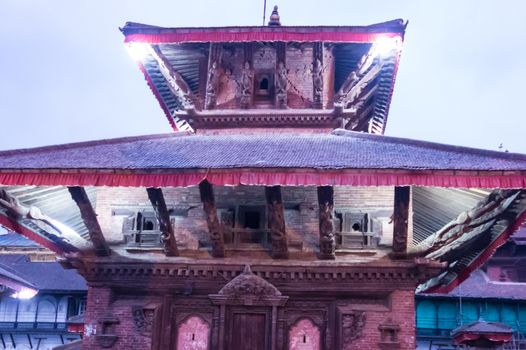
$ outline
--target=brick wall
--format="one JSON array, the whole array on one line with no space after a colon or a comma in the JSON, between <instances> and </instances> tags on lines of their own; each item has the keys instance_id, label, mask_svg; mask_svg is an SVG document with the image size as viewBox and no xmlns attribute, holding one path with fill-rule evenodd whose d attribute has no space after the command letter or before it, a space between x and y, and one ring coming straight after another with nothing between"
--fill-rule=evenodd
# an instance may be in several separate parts
<instances>
[{"instance_id":1,"label":"brick wall","mask_svg":"<svg viewBox=\"0 0 526 350\"><path fill-rule=\"evenodd\" d=\"M135 349L150 349L152 345L152 336L140 333L136 328L131 310L133 306L162 305L161 297L149 296L113 295L108 288L92 288L88 290L88 306L86 316L86 330L83 343L83 350L94 350L103 349L97 341L97 335L101 335L103 331L100 322L104 317L111 317L117 319L120 323L113 325L111 329L106 331L117 336L116 344L111 348L120 350ZM380 325L390 324L398 326L397 337L399 350L415 350L414 292L405 290L398 290L390 293L386 303L381 302L368 304L354 303L347 304L350 310L365 312L365 322L360 335L357 339L342 345L342 349L346 350L365 349L380 349L381 336ZM338 332L340 325L336 322L335 327L331 332ZM172 329L169 334L175 335L176 331ZM371 290L371 297L376 291ZM334 349L339 348L334 344ZM160 334L159 339L164 337ZM329 320L329 324L334 324ZM325 339L321 339L324 344ZM330 317L338 317L334 315Z\"/></svg>"},{"instance_id":2,"label":"brick wall","mask_svg":"<svg viewBox=\"0 0 526 350\"><path fill-rule=\"evenodd\" d=\"M385 310L377 309L374 305L362 307L365 312L365 323L362 334L359 338L352 342L343 346L343 350L372 349L380 349L381 333L378 326L385 324L392 324L400 327L397 336L399 344L397 349L402 350L415 350L415 338L414 292L399 290L391 293L390 298L390 310Z\"/></svg>"}]
</instances>

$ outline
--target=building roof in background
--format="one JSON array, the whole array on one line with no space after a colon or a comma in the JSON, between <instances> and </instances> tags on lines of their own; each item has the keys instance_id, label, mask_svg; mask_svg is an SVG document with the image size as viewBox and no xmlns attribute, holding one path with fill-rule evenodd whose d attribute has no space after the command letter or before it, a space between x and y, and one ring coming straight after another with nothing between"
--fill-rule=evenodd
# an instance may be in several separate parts
<instances>
[{"instance_id":1,"label":"building roof in background","mask_svg":"<svg viewBox=\"0 0 526 350\"><path fill-rule=\"evenodd\" d=\"M427 294L423 293L419 295L424 295L437 297L456 298L482 298L495 299L518 300L526 300L526 283L512 282L503 282L491 281L488 277L485 272L479 269L473 272L470 277L450 292L447 294Z\"/></svg>"},{"instance_id":2,"label":"building roof in background","mask_svg":"<svg viewBox=\"0 0 526 350\"><path fill-rule=\"evenodd\" d=\"M85 280L74 270L66 270L58 262L31 262L26 255L16 255L0 255L0 274L4 271L28 282L41 291L59 291L82 292L87 290L87 286Z\"/></svg>"},{"instance_id":3,"label":"building roof in background","mask_svg":"<svg viewBox=\"0 0 526 350\"><path fill-rule=\"evenodd\" d=\"M9 247L38 248L42 246L33 241L17 233L7 231L5 234L0 234L0 247Z\"/></svg>"}]
</instances>

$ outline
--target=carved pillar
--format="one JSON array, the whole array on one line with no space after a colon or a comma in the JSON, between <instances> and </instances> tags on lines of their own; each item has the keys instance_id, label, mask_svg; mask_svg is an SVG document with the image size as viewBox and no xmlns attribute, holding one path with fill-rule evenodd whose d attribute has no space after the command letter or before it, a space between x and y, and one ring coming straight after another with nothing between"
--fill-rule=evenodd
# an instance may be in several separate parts
<instances>
[{"instance_id":1,"label":"carved pillar","mask_svg":"<svg viewBox=\"0 0 526 350\"><path fill-rule=\"evenodd\" d=\"M333 222L334 210L334 191L332 186L319 186L317 190L319 209L319 220L320 242L320 259L335 259L335 239Z\"/></svg>"},{"instance_id":2,"label":"carved pillar","mask_svg":"<svg viewBox=\"0 0 526 350\"><path fill-rule=\"evenodd\" d=\"M216 105L217 101L217 97L219 85L220 71L220 56L221 48L220 44L211 43L210 46L209 58L207 76L206 90L205 99L205 109L213 109Z\"/></svg>"},{"instance_id":3,"label":"carved pillar","mask_svg":"<svg viewBox=\"0 0 526 350\"><path fill-rule=\"evenodd\" d=\"M212 246L212 255L215 257L225 257L225 252L224 239L221 225L217 216L217 212L212 185L208 181L204 180L199 184L200 196L203 203L203 209L205 213Z\"/></svg>"},{"instance_id":4,"label":"carved pillar","mask_svg":"<svg viewBox=\"0 0 526 350\"><path fill-rule=\"evenodd\" d=\"M274 81L275 85L275 108L287 108L287 100L288 80L286 64L286 43L282 42L278 42L276 45L276 62L275 77Z\"/></svg>"},{"instance_id":5,"label":"carved pillar","mask_svg":"<svg viewBox=\"0 0 526 350\"><path fill-rule=\"evenodd\" d=\"M402 254L406 253L407 246L408 226L408 222L410 198L410 186L396 187L395 188L393 221L393 252L396 253Z\"/></svg>"},{"instance_id":6,"label":"carved pillar","mask_svg":"<svg viewBox=\"0 0 526 350\"><path fill-rule=\"evenodd\" d=\"M313 90L313 107L322 109L323 105L323 42L317 42L313 44L313 57L312 68Z\"/></svg>"},{"instance_id":7,"label":"carved pillar","mask_svg":"<svg viewBox=\"0 0 526 350\"><path fill-rule=\"evenodd\" d=\"M165 295L163 298L162 314L161 319L161 330L160 349L171 349L175 339L175 330L171 328L173 328L173 317L172 310L174 301L172 295Z\"/></svg>"},{"instance_id":8,"label":"carved pillar","mask_svg":"<svg viewBox=\"0 0 526 350\"><path fill-rule=\"evenodd\" d=\"M277 330L277 306L273 304L272 308L271 333L271 350L276 350Z\"/></svg>"},{"instance_id":9,"label":"carved pillar","mask_svg":"<svg viewBox=\"0 0 526 350\"><path fill-rule=\"evenodd\" d=\"M271 253L273 258L278 259L288 259L289 254L288 251L288 246L284 214L284 207L283 205L280 186L273 186L271 187L266 187L265 192L267 204L268 220L268 227L270 234L272 249Z\"/></svg>"},{"instance_id":10,"label":"carved pillar","mask_svg":"<svg viewBox=\"0 0 526 350\"><path fill-rule=\"evenodd\" d=\"M166 256L178 256L178 250L176 242L174 230L172 226L162 191L160 188L147 188L147 193L152 205L159 223L159 227L161 232L161 239Z\"/></svg>"},{"instance_id":11,"label":"carved pillar","mask_svg":"<svg viewBox=\"0 0 526 350\"><path fill-rule=\"evenodd\" d=\"M219 335L219 344L218 348L219 350L223 350L224 349L225 327L226 327L225 322L226 318L225 317L226 312L226 308L225 304L221 304L220 307L220 316Z\"/></svg>"},{"instance_id":12,"label":"carved pillar","mask_svg":"<svg viewBox=\"0 0 526 350\"><path fill-rule=\"evenodd\" d=\"M240 90L240 108L251 108L253 101L254 81L253 58L253 48L252 43L244 43L243 45L244 57L243 68L239 84Z\"/></svg>"},{"instance_id":13,"label":"carved pillar","mask_svg":"<svg viewBox=\"0 0 526 350\"><path fill-rule=\"evenodd\" d=\"M106 256L110 255L110 250L101 229L95 212L84 188L76 186L74 187L68 187L69 192L79 208L82 219L86 227L95 250L96 255L101 256Z\"/></svg>"}]
</instances>

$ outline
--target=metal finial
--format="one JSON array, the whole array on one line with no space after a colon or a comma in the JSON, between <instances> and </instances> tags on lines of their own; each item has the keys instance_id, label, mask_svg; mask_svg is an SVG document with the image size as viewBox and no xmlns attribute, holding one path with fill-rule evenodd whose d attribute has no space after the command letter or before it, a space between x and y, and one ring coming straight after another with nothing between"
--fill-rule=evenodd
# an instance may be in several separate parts
<instances>
[{"instance_id":1,"label":"metal finial","mask_svg":"<svg viewBox=\"0 0 526 350\"><path fill-rule=\"evenodd\" d=\"M276 5L273 10L268 23L269 26L279 26L281 25L280 21L280 17L278 11L278 6Z\"/></svg>"}]
</instances>

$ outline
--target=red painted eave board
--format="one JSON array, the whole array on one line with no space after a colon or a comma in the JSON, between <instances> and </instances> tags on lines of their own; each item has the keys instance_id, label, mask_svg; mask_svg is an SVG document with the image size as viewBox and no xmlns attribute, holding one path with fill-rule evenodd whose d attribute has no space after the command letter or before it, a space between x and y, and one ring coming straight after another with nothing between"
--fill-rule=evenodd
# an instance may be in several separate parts
<instances>
[{"instance_id":1,"label":"red painted eave board","mask_svg":"<svg viewBox=\"0 0 526 350\"><path fill-rule=\"evenodd\" d=\"M269 169L265 170L257 169L201 169L193 171L182 171L177 169L149 170L107 170L87 169L83 171L70 170L62 171L31 170L19 171L14 170L6 171L0 171L0 185L12 186L17 185L46 186L103 186L126 187L184 187L195 186L205 179L213 184L223 186L253 185L260 186L282 185L287 186L322 186L326 185L341 186L405 186L409 185L422 186L464 188L526 188L526 174L506 175L499 171L481 174L475 171L458 174L454 172L428 171L388 171L362 170L358 171L344 170L280 169Z\"/></svg>"}]
</instances>

